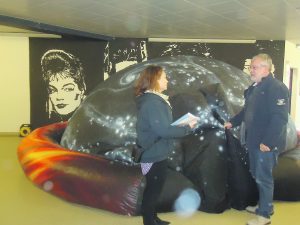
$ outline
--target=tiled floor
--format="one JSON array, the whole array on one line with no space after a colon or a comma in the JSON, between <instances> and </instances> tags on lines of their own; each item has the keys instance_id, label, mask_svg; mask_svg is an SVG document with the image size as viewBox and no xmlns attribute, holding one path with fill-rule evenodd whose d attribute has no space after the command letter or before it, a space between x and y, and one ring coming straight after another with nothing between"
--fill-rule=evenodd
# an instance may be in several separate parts
<instances>
[{"instance_id":1,"label":"tiled floor","mask_svg":"<svg viewBox=\"0 0 300 225\"><path fill-rule=\"evenodd\" d=\"M10 136L0 136L0 177L1 181L0 190L0 225L142 225L141 217L135 217L123 216L100 210L86 207L69 203L47 193L34 186L25 176L17 160L16 150L21 138ZM160 214L161 218L171 221L171 225L242 225L253 216L243 211L229 210L221 214L210 214L199 212L188 218L181 218L174 213L168 213ZM272 225L300 225L300 202L275 202L275 214L272 219Z\"/></svg>"}]
</instances>

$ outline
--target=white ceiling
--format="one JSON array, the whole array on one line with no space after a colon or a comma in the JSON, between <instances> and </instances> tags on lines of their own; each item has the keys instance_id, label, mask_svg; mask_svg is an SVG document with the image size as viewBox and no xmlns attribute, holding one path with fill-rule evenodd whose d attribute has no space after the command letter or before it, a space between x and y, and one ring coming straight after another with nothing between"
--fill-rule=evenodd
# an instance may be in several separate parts
<instances>
[{"instance_id":1,"label":"white ceiling","mask_svg":"<svg viewBox=\"0 0 300 225\"><path fill-rule=\"evenodd\" d=\"M0 15L22 19L39 23L46 24L99 35L118 37L127 37L146 38L150 37L208 39L246 39L269 40L288 40L294 43L300 43L300 0L0 0ZM25 32L21 29L14 30L11 23L8 27L0 18L0 34L4 32L12 33Z\"/></svg>"}]
</instances>

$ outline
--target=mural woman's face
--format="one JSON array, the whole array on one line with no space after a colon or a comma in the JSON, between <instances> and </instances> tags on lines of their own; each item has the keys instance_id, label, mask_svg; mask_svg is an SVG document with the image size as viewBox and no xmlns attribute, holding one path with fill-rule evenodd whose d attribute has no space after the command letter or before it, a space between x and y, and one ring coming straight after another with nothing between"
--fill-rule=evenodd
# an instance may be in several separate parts
<instances>
[{"instance_id":1,"label":"mural woman's face","mask_svg":"<svg viewBox=\"0 0 300 225\"><path fill-rule=\"evenodd\" d=\"M54 77L54 78L50 80L48 90L49 88L49 98L55 111L59 114L62 115L66 115L74 111L80 104L84 95L83 91L80 91L78 86L74 79L70 77L63 78L61 77Z\"/></svg>"}]
</instances>

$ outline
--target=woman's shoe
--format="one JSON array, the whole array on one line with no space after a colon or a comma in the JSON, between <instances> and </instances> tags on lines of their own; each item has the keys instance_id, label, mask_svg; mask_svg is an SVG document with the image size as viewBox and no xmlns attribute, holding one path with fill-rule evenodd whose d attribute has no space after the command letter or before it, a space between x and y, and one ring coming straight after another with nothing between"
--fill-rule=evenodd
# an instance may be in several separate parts
<instances>
[{"instance_id":1,"label":"woman's shoe","mask_svg":"<svg viewBox=\"0 0 300 225\"><path fill-rule=\"evenodd\" d=\"M158 225L167 225L171 223L168 221L161 220L158 216L157 218L156 216L155 221L157 224Z\"/></svg>"}]
</instances>

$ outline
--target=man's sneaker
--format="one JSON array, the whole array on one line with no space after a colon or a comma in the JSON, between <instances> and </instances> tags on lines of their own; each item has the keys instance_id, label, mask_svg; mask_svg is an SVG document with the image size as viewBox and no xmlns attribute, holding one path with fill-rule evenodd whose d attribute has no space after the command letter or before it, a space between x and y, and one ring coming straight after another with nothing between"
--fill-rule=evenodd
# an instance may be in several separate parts
<instances>
[{"instance_id":1,"label":"man's sneaker","mask_svg":"<svg viewBox=\"0 0 300 225\"><path fill-rule=\"evenodd\" d=\"M246 207L246 209L245 210L250 213L255 214L257 209L258 209L258 205L254 206L250 206Z\"/></svg>"},{"instance_id":2,"label":"man's sneaker","mask_svg":"<svg viewBox=\"0 0 300 225\"><path fill-rule=\"evenodd\" d=\"M253 214L256 214L257 208L258 210L258 205L254 206L249 206L245 208L246 211ZM270 214L271 215L275 214L274 213L273 210Z\"/></svg>"},{"instance_id":3,"label":"man's sneaker","mask_svg":"<svg viewBox=\"0 0 300 225\"><path fill-rule=\"evenodd\" d=\"M252 219L247 222L247 225L266 225L271 224L271 219L261 216L256 216L256 218Z\"/></svg>"}]
</instances>

